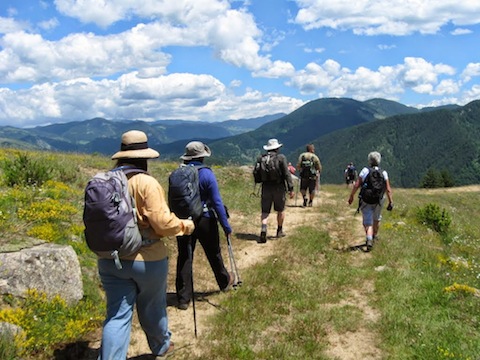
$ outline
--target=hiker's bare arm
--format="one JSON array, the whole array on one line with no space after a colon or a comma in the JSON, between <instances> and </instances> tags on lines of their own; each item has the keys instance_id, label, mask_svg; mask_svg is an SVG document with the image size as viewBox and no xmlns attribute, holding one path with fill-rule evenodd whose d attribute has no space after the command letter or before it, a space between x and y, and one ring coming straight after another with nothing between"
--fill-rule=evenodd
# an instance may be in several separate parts
<instances>
[{"instance_id":1,"label":"hiker's bare arm","mask_svg":"<svg viewBox=\"0 0 480 360\"><path fill-rule=\"evenodd\" d=\"M386 193L389 203L389 204L393 204L393 195L392 190L389 179L387 179L386 184Z\"/></svg>"},{"instance_id":2,"label":"hiker's bare arm","mask_svg":"<svg viewBox=\"0 0 480 360\"><path fill-rule=\"evenodd\" d=\"M318 172L319 174L322 170L322 167L320 159L317 156L316 169Z\"/></svg>"},{"instance_id":3,"label":"hiker's bare arm","mask_svg":"<svg viewBox=\"0 0 480 360\"><path fill-rule=\"evenodd\" d=\"M360 178L358 178L354 184L354 185L351 192L350 196L348 200L348 204L351 205L354 199L354 196L356 192L361 185L362 183L362 179Z\"/></svg>"}]
</instances>

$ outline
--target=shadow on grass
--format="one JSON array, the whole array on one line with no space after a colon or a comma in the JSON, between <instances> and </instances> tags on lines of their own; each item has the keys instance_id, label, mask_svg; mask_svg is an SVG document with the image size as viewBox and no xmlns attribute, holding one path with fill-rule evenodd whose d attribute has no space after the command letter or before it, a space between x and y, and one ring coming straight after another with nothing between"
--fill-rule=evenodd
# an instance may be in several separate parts
<instances>
[{"instance_id":1,"label":"shadow on grass","mask_svg":"<svg viewBox=\"0 0 480 360\"><path fill-rule=\"evenodd\" d=\"M337 248L336 250L340 251L341 252L350 252L357 251L366 252L370 252L367 248L365 243L361 243L363 244L349 246L345 248Z\"/></svg>"},{"instance_id":2,"label":"shadow on grass","mask_svg":"<svg viewBox=\"0 0 480 360\"><path fill-rule=\"evenodd\" d=\"M99 353L99 349L93 349L89 347L89 341L81 341L78 342L66 344L63 348L55 350L53 354L54 356L53 360L92 360L97 359Z\"/></svg>"},{"instance_id":3,"label":"shadow on grass","mask_svg":"<svg viewBox=\"0 0 480 360\"><path fill-rule=\"evenodd\" d=\"M259 239L259 234L243 233L235 233L235 238L239 239L240 240L254 241L258 241Z\"/></svg>"}]
</instances>

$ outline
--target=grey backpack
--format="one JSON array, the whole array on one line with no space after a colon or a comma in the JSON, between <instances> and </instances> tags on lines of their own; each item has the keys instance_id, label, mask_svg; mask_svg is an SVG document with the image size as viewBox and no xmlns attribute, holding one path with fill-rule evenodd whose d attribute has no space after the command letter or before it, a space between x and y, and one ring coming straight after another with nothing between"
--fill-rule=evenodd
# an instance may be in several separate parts
<instances>
[{"instance_id":1,"label":"grey backpack","mask_svg":"<svg viewBox=\"0 0 480 360\"><path fill-rule=\"evenodd\" d=\"M120 167L104 172L99 172L89 180L85 189L83 220L85 227L84 233L88 247L99 256L114 258L118 268L121 268L120 258L137 252L142 245L142 238L137 223L137 217L134 199L129 195L126 173L145 173L144 170L128 167Z\"/></svg>"}]
</instances>

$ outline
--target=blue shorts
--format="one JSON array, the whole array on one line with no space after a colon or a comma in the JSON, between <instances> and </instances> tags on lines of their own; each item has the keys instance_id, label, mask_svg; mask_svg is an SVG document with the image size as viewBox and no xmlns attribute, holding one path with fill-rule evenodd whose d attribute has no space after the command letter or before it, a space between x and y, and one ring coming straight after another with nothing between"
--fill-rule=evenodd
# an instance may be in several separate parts
<instances>
[{"instance_id":1,"label":"blue shorts","mask_svg":"<svg viewBox=\"0 0 480 360\"><path fill-rule=\"evenodd\" d=\"M373 226L374 221L381 221L382 218L381 213L383 203L379 204L372 204L362 203L361 208L360 208L362 213L363 219L363 225L366 226Z\"/></svg>"}]
</instances>

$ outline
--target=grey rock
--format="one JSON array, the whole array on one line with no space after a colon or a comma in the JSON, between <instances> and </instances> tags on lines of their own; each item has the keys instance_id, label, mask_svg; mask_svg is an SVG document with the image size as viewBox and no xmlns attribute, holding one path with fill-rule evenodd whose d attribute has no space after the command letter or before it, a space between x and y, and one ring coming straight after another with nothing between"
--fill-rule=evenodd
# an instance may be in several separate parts
<instances>
[{"instance_id":1,"label":"grey rock","mask_svg":"<svg viewBox=\"0 0 480 360\"><path fill-rule=\"evenodd\" d=\"M27 290L34 289L47 294L47 297L51 298L56 295L60 296L70 304L78 302L83 296L83 287L81 270L77 255L71 246L44 243L43 244L20 250L21 251L6 253L0 253L0 294L10 294L20 297L24 297Z\"/></svg>"}]
</instances>

